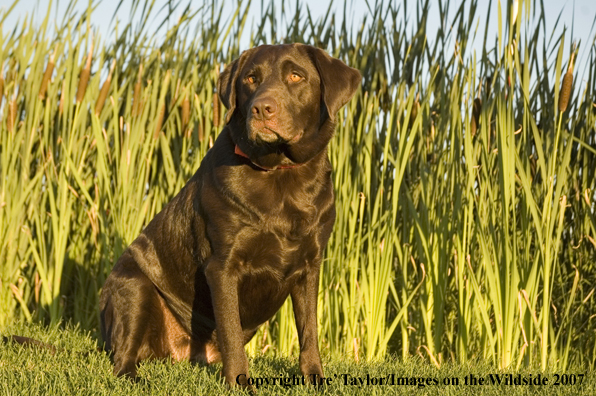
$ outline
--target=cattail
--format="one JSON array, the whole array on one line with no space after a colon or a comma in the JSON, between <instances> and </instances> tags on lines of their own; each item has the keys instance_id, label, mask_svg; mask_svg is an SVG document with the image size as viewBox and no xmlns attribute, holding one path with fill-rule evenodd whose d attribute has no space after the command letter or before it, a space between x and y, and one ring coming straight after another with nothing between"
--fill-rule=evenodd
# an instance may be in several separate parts
<instances>
[{"instance_id":1,"label":"cattail","mask_svg":"<svg viewBox=\"0 0 596 396\"><path fill-rule=\"evenodd\" d=\"M414 121L417 116L420 105L417 99L416 101L413 105L411 110L410 123L410 124L414 122Z\"/></svg>"},{"instance_id":2,"label":"cattail","mask_svg":"<svg viewBox=\"0 0 596 396\"><path fill-rule=\"evenodd\" d=\"M16 121L17 107L17 96L16 91L13 97L13 98L10 102L8 108L8 114L7 127L9 132L13 132Z\"/></svg>"},{"instance_id":3,"label":"cattail","mask_svg":"<svg viewBox=\"0 0 596 396\"><path fill-rule=\"evenodd\" d=\"M0 107L1 107L3 99L4 85L4 79L2 75L0 75ZM1 68L0 70L1 72Z\"/></svg>"},{"instance_id":4,"label":"cattail","mask_svg":"<svg viewBox=\"0 0 596 396\"><path fill-rule=\"evenodd\" d=\"M197 131L198 141L203 143L204 137L203 121L200 119L197 123Z\"/></svg>"},{"instance_id":5,"label":"cattail","mask_svg":"<svg viewBox=\"0 0 596 396\"><path fill-rule=\"evenodd\" d=\"M50 58L43 76L38 97L41 99L44 99L48 84L51 78L54 69L55 63L54 64L56 49L57 51L57 46L56 48L50 57Z\"/></svg>"},{"instance_id":6,"label":"cattail","mask_svg":"<svg viewBox=\"0 0 596 396\"><path fill-rule=\"evenodd\" d=\"M219 100L218 93L214 91L213 96L213 124L215 128L219 127L220 111Z\"/></svg>"},{"instance_id":7,"label":"cattail","mask_svg":"<svg viewBox=\"0 0 596 396\"><path fill-rule=\"evenodd\" d=\"M62 115L64 110L64 104L66 96L66 82L64 79L62 86L60 98L59 109L59 114Z\"/></svg>"},{"instance_id":8,"label":"cattail","mask_svg":"<svg viewBox=\"0 0 596 396\"><path fill-rule=\"evenodd\" d=\"M436 134L436 130L434 125L434 121L432 120L431 119L430 133L430 137L431 141L434 141L435 139Z\"/></svg>"},{"instance_id":9,"label":"cattail","mask_svg":"<svg viewBox=\"0 0 596 396\"><path fill-rule=\"evenodd\" d=\"M491 93L492 89L493 77L495 76L492 74L488 76L487 76L484 82L480 88L479 86L479 96L480 94L480 89L484 89L485 95L487 97L489 97Z\"/></svg>"},{"instance_id":10,"label":"cattail","mask_svg":"<svg viewBox=\"0 0 596 396\"><path fill-rule=\"evenodd\" d=\"M414 122L418 114L419 108L420 110L419 97L419 93L418 93L412 106L410 112L409 123L410 127Z\"/></svg>"},{"instance_id":11,"label":"cattail","mask_svg":"<svg viewBox=\"0 0 596 396\"><path fill-rule=\"evenodd\" d=\"M189 122L190 116L190 102L188 98L188 94L187 92L184 94L184 98L181 105L181 113L182 131L186 131L187 126Z\"/></svg>"},{"instance_id":12,"label":"cattail","mask_svg":"<svg viewBox=\"0 0 596 396\"><path fill-rule=\"evenodd\" d=\"M84 68L81 72L79 80L79 84L76 96L76 102L79 103L83 100L86 90L90 76L91 62L92 58L93 44L92 40L91 43L87 58L86 64Z\"/></svg>"},{"instance_id":13,"label":"cattail","mask_svg":"<svg viewBox=\"0 0 596 396\"><path fill-rule=\"evenodd\" d=\"M12 99L9 98L9 94L6 95L9 101L7 105L7 126L10 133L15 129L15 125L17 122L17 99L19 96L21 85L17 80L18 79L16 70L13 70L12 76L10 81L14 84L12 91Z\"/></svg>"},{"instance_id":14,"label":"cattail","mask_svg":"<svg viewBox=\"0 0 596 396\"><path fill-rule=\"evenodd\" d=\"M109 90L114 69L116 64L116 60L114 59L111 66L108 76L106 80L102 86L99 96L96 103L95 110L95 115L99 115L105 103Z\"/></svg>"},{"instance_id":15,"label":"cattail","mask_svg":"<svg viewBox=\"0 0 596 396\"><path fill-rule=\"evenodd\" d=\"M482 103L481 99L477 97L474 101L473 106L472 113L471 128L471 132L472 136L475 136L480 120L480 116L482 107Z\"/></svg>"},{"instance_id":16,"label":"cattail","mask_svg":"<svg viewBox=\"0 0 596 396\"><path fill-rule=\"evenodd\" d=\"M139 70L136 84L135 84L133 96L133 104L132 113L135 117L139 115L141 110L140 95L141 95L142 81L143 66L142 63L139 67Z\"/></svg>"},{"instance_id":17,"label":"cattail","mask_svg":"<svg viewBox=\"0 0 596 396\"><path fill-rule=\"evenodd\" d=\"M159 133L163 125L163 121L165 113L165 103L163 103L160 108L158 112L158 114L156 126L154 133L154 138L157 139L159 135Z\"/></svg>"},{"instance_id":18,"label":"cattail","mask_svg":"<svg viewBox=\"0 0 596 396\"><path fill-rule=\"evenodd\" d=\"M567 109L569 102L571 94L573 82L574 55L574 51L571 55L567 72L566 73L563 78L562 84L560 92L558 106L559 112L563 112Z\"/></svg>"}]
</instances>

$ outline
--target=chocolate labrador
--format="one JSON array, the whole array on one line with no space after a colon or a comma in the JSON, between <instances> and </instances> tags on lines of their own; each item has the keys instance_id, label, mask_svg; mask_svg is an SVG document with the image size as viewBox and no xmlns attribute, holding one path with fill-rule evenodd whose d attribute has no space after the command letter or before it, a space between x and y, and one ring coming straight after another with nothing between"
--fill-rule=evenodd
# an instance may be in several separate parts
<instances>
[{"instance_id":1,"label":"chocolate labrador","mask_svg":"<svg viewBox=\"0 0 596 396\"><path fill-rule=\"evenodd\" d=\"M115 374L136 377L138 363L143 359L171 357L175 360L187 359L209 363L222 361L225 379L229 385L245 385L248 377L248 363L244 347L261 325L275 314L290 294L292 300L300 345L299 366L304 376L323 376L317 338L317 298L321 260L335 219L334 195L326 147L334 133L337 112L355 93L361 82L361 73L315 47L299 44L265 45L245 51L221 73L218 83L219 96L227 108L226 125L194 175L183 188L144 229L117 261L102 290L100 302L101 330L107 349L112 351Z\"/></svg>"}]
</instances>

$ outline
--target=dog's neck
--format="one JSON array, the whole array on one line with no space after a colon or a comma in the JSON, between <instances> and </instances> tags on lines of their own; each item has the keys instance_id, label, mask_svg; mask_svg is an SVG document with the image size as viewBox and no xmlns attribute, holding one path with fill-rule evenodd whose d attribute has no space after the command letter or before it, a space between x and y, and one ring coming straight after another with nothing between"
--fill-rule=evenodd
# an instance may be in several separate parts
<instances>
[{"instance_id":1,"label":"dog's neck","mask_svg":"<svg viewBox=\"0 0 596 396\"><path fill-rule=\"evenodd\" d=\"M270 168L264 167L254 162L240 149L238 145L235 145L234 153L249 160L253 165L260 169L264 171L272 171L280 169L291 169L296 168L302 165L303 164L285 165L281 165L275 168Z\"/></svg>"}]
</instances>

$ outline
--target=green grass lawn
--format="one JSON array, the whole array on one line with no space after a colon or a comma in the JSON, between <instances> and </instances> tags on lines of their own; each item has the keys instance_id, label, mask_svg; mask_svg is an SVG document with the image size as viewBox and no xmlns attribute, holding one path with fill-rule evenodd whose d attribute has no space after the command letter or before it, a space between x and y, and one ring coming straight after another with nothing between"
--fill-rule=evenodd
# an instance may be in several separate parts
<instances>
[{"instance_id":1,"label":"green grass lawn","mask_svg":"<svg viewBox=\"0 0 596 396\"><path fill-rule=\"evenodd\" d=\"M32 337L54 345L59 349L54 355L49 349L29 347L13 344L0 343L0 395L213 395L230 393L219 374L222 365L204 366L186 362L173 364L166 361L153 361L142 364L139 371L140 379L136 382L114 377L110 360L106 353L96 352L97 342L92 336L72 327L62 328L17 324L6 328L1 335L16 334ZM412 358L405 362L391 358L380 362L358 363L348 358L334 358L326 356L323 361L329 384L321 389L320 393L333 395L356 394L370 395L391 394L425 395L444 394L516 395L537 394L596 395L596 382L593 375L581 369L572 369L566 372L545 372L528 369L519 372L498 370L481 361L464 365L446 363L439 369L419 358ZM261 395L312 394L318 393L312 386L304 385L298 367L297 356L287 357L258 356L250 359L252 380L262 382L257 393ZM505 385L506 378L536 381L538 375L547 385ZM472 376L478 381L485 380L484 384L469 384ZM492 384L498 375L502 385ZM280 378L288 385L280 385ZM234 394L249 393L238 391Z\"/></svg>"}]
</instances>

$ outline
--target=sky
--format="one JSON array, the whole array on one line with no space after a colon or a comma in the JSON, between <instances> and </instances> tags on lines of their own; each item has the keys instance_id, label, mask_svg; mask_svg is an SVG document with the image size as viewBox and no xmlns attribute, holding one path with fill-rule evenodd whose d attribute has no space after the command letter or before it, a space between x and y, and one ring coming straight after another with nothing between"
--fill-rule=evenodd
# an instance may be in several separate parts
<instances>
[{"instance_id":1,"label":"sky","mask_svg":"<svg viewBox=\"0 0 596 396\"><path fill-rule=\"evenodd\" d=\"M596 14L596 0L543 0L547 11L547 29L552 26L561 12L561 23L569 27L573 24L574 28L574 36L587 40L594 35L590 33ZM4 22L3 28L5 32L12 28L17 20L36 11L38 21L44 16L50 1L38 0L19 0L8 20ZM104 38L109 36L110 22L114 13L116 0L100 1L94 14L93 23L99 30ZM300 0L310 8L312 14L316 19L326 14L330 0ZM362 0L346 0L353 11L356 22L368 12L366 2ZM53 0L51 3L54 10L58 7L58 14L63 13L69 2L68 0ZM119 11L118 15L122 20L127 21L131 0L124 0L124 5ZM261 2L257 0L252 2L249 22L258 16ZM491 24L496 28L497 7L499 7L499 1L495 0L492 2L491 17ZM478 15L486 16L489 1L480 0L479 5ZM0 0L0 19L5 10L12 4L14 0ZM432 1L431 15L436 17L439 1ZM85 9L88 3L86 0L79 0L77 5L79 9ZM334 1L333 6L336 10L343 8L343 1ZM236 2L235 0L219 0L227 7ZM156 0L156 8L160 8L168 0ZM287 8L293 8L295 0L285 1ZM500 5L505 13L507 0L503 0ZM410 8L414 11L415 0L409 0ZM459 5L460 1L451 1L452 8ZM198 0L193 0L190 4L203 4ZM493 25L492 14L495 20ZM376 0L370 0L372 4ZM403 1L395 1L400 4Z\"/></svg>"},{"instance_id":2,"label":"sky","mask_svg":"<svg viewBox=\"0 0 596 396\"><path fill-rule=\"evenodd\" d=\"M543 0L546 12L546 31L551 31L560 15L559 25L556 31L561 32L562 24L573 30L566 35L568 43L581 40L581 47L577 61L582 62L592 44L595 33L593 24L596 17L596 0ZM46 14L49 3L59 23L68 4L69 0L19 0L9 17L3 22L2 29L5 34L10 32L18 21L34 13L36 21L40 22ZM110 23L119 0L104 0L99 2L92 16L92 24L97 29L104 42L112 37L114 25ZM489 0L479 0L477 15L480 30L484 28L486 15L490 12L489 38L496 37L498 18L498 6L502 7L504 24L505 20L507 0L493 0L490 11L488 10ZM324 16L327 12L330 0L300 0L304 4L308 6L315 20ZM368 11L365 0L346 0L352 13L354 22L360 22ZM439 16L439 0L431 2L428 36L432 38L440 25ZM247 27L244 32L250 31L250 27L259 17L262 2L268 4L269 0L253 0L249 14ZM129 18L131 0L122 0L125 4L118 10L118 18L125 23ZM217 0L224 8L223 16L232 14L232 4L236 4L238 0ZM13 0L0 0L0 21L8 8L13 4ZM451 20L461 1L451 1L451 11L447 19ZM185 4L189 3L198 8L203 2L199 0L175 0ZM76 9L83 10L88 6L88 0L78 0ZM479 52L482 39L482 33L478 33L474 48ZM334 0L332 9L343 10L344 2ZM293 10L296 0L285 0L285 6ZM241 51L248 48L248 37L241 40ZM407 0L408 7L414 13L416 0ZM168 0L155 0L158 11ZM155 16L155 25L163 19L164 13ZM405 0L385 0L385 3L392 1L401 5ZM182 11L174 11L175 20ZM374 4L376 0L368 0ZM206 1L211 4L212 0ZM277 2L280 6L282 1ZM530 0L533 2L541 0Z\"/></svg>"}]
</instances>

